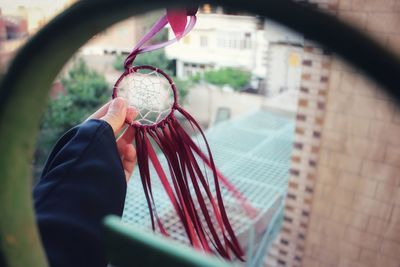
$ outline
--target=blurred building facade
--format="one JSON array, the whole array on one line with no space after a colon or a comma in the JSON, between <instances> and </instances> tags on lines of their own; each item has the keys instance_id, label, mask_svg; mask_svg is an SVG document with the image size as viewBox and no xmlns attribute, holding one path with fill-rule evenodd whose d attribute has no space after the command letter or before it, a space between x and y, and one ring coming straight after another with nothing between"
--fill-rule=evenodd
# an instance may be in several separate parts
<instances>
[{"instance_id":1,"label":"blurred building facade","mask_svg":"<svg viewBox=\"0 0 400 267\"><path fill-rule=\"evenodd\" d=\"M271 251L267 266L346 267L382 266L389 267L398 267L400 262L400 138L400 114L398 101L383 93L380 87L363 74L359 69L355 69L311 41L306 41L303 51L301 85L299 93L298 107L284 222L281 233ZM385 47L400 55L400 0L310 0L315 6L358 28Z\"/></svg>"},{"instance_id":2,"label":"blurred building facade","mask_svg":"<svg viewBox=\"0 0 400 267\"><path fill-rule=\"evenodd\" d=\"M167 47L166 51L167 57L176 61L177 77L186 78L197 73L202 74L207 71L226 67L242 69L252 74L250 90L235 92L228 90L220 90L216 87L206 83L202 83L192 89L189 95L186 108L200 120L203 125L212 125L218 118L220 111L225 112L229 118L233 118L251 110L263 107L288 114L295 114L297 109L297 96L300 88L302 65L303 46L304 42L303 37L284 27L268 20L261 20L256 17L241 13L237 14L219 8L203 7L198 15L198 23L189 35L185 37L178 43ZM175 36L170 28L169 33L169 40ZM254 94L256 88L258 95ZM244 93L251 91L253 94Z\"/></svg>"},{"instance_id":3,"label":"blurred building facade","mask_svg":"<svg viewBox=\"0 0 400 267\"><path fill-rule=\"evenodd\" d=\"M28 26L28 34L33 35L58 14L77 1L78 0L59 0L55 1L47 0L42 0L40 1L16 1L11 5L7 5L7 8L4 10L6 14L20 17L24 18L27 22Z\"/></svg>"},{"instance_id":4,"label":"blurred building facade","mask_svg":"<svg viewBox=\"0 0 400 267\"><path fill-rule=\"evenodd\" d=\"M303 47L304 42L303 37L284 27L271 21L266 20L264 23L264 37L266 41L264 42L265 50L264 60L256 60L257 64L266 65L265 90L264 94L268 97L273 97L286 92L298 91L300 86L301 70L301 66Z\"/></svg>"},{"instance_id":5,"label":"blurred building facade","mask_svg":"<svg viewBox=\"0 0 400 267\"><path fill-rule=\"evenodd\" d=\"M136 38L140 33L139 27L140 21L135 17L133 17L116 24L102 32L94 36L81 50L83 54L92 54L96 55L109 54L120 54L129 53L132 49L138 39Z\"/></svg>"},{"instance_id":6,"label":"blurred building facade","mask_svg":"<svg viewBox=\"0 0 400 267\"><path fill-rule=\"evenodd\" d=\"M57 1L43 0L41 1L22 1L17 3L12 1L3 3L0 4L0 72L4 72L5 68L16 52L27 40L31 36L37 32L41 28L49 21L66 8L78 0L63 0Z\"/></svg>"},{"instance_id":7,"label":"blurred building facade","mask_svg":"<svg viewBox=\"0 0 400 267\"><path fill-rule=\"evenodd\" d=\"M163 13L163 11L157 10L141 15L131 17L108 28L104 31L95 35L81 50L82 53L88 55L117 54L129 54L140 39L145 35L152 25ZM156 42L160 39L167 38L161 32L149 42Z\"/></svg>"},{"instance_id":8,"label":"blurred building facade","mask_svg":"<svg viewBox=\"0 0 400 267\"><path fill-rule=\"evenodd\" d=\"M25 42L28 35L28 25L27 21L23 17L15 16L3 15L0 8L0 72L3 72L5 67L14 54L21 45Z\"/></svg>"},{"instance_id":9,"label":"blurred building facade","mask_svg":"<svg viewBox=\"0 0 400 267\"><path fill-rule=\"evenodd\" d=\"M271 97L289 90L298 90L300 80L301 64L301 50L303 43L302 37L297 35L289 30L269 21L263 21L256 17L243 14L228 14L221 9L211 9L203 8L198 17L198 23L189 35L185 37L177 44L166 48L166 53L169 58L176 60L177 77L183 78L209 70L227 67L243 69L252 73L252 87L257 89L265 95ZM171 29L169 33L170 38L175 37Z\"/></svg>"},{"instance_id":10,"label":"blurred building facade","mask_svg":"<svg viewBox=\"0 0 400 267\"><path fill-rule=\"evenodd\" d=\"M197 24L190 34L182 39L179 43L166 48L167 56L172 59L176 59L177 77L186 77L199 72L220 67L231 67L242 68L248 70L257 68L256 57L261 58L262 53L259 49L264 46L258 43L265 38L260 37L263 33L259 26L259 22L256 17L220 14L199 14ZM260 76L264 75L266 69L254 70ZM169 37L173 38L173 32L170 30Z\"/></svg>"}]
</instances>

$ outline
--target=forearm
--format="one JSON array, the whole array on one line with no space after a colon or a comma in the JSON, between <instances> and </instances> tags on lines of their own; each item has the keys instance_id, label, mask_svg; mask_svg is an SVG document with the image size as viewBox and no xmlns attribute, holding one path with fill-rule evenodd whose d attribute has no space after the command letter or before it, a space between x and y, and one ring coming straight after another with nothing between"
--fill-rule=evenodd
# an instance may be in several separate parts
<instances>
[{"instance_id":1,"label":"forearm","mask_svg":"<svg viewBox=\"0 0 400 267\"><path fill-rule=\"evenodd\" d=\"M106 266L107 263L102 243L101 222L105 215L111 214L122 215L126 189L125 175L115 141L113 130L106 122L98 120L91 120L67 132L57 143L46 164L41 179L34 190L34 196L37 219L43 243L52 267L70 266Z\"/></svg>"}]
</instances>

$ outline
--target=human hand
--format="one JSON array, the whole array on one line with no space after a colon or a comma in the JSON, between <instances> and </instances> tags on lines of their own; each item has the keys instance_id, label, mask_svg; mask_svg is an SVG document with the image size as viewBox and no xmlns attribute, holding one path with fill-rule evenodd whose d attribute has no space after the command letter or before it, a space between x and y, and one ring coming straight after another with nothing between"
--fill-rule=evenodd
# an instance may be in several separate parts
<instances>
[{"instance_id":1,"label":"human hand","mask_svg":"<svg viewBox=\"0 0 400 267\"><path fill-rule=\"evenodd\" d=\"M112 128L115 135L118 135L123 129L126 121L132 122L138 113L134 108L128 107L126 101L122 98L118 97L110 101L89 117L88 119L98 119L106 121ZM128 182L133 172L134 167L136 162L136 151L132 143L134 139L135 135L135 131L133 127L127 127L120 137L116 141L118 150L123 166L125 174L126 180Z\"/></svg>"}]
</instances>

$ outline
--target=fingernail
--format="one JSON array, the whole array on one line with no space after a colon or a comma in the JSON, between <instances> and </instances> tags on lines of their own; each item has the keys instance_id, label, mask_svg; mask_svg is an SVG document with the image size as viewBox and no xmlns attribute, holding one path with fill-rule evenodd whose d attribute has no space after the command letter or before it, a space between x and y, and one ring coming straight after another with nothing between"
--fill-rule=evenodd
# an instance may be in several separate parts
<instances>
[{"instance_id":1,"label":"fingernail","mask_svg":"<svg viewBox=\"0 0 400 267\"><path fill-rule=\"evenodd\" d=\"M132 106L128 106L130 107L128 108L130 111L131 112L134 114L137 114L138 112L137 108Z\"/></svg>"},{"instance_id":2,"label":"fingernail","mask_svg":"<svg viewBox=\"0 0 400 267\"><path fill-rule=\"evenodd\" d=\"M122 98L119 97L114 99L111 105L111 109L116 110L120 110L125 106L126 102L126 101Z\"/></svg>"}]
</instances>

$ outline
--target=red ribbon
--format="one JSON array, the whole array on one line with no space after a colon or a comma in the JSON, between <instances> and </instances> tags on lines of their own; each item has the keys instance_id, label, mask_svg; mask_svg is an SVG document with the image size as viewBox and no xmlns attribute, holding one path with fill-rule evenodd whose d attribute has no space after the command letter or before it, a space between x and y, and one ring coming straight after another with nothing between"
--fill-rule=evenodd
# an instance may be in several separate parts
<instances>
[{"instance_id":1,"label":"red ribbon","mask_svg":"<svg viewBox=\"0 0 400 267\"><path fill-rule=\"evenodd\" d=\"M180 40L185 30L187 23L187 17L190 16L195 16L197 12L198 8L187 8L189 9L181 10L171 9L167 9L167 18L170 25L177 39Z\"/></svg>"},{"instance_id":2,"label":"red ribbon","mask_svg":"<svg viewBox=\"0 0 400 267\"><path fill-rule=\"evenodd\" d=\"M164 47L178 40L188 33L195 26L197 7L183 10L167 10L167 14L159 19L148 33L142 38L125 61L126 70L114 87L113 97L117 97L118 84L125 76L135 72L137 68L148 69L159 72L170 82L175 98L171 113L159 123L152 125L131 124L137 129L135 138L138 164L143 187L149 210L153 231L157 225L161 233L166 236L170 236L157 213L156 206L153 195L150 172L150 164L154 167L158 177L177 215L182 223L188 238L194 248L210 253L216 250L223 258L231 259L231 251L238 259L243 260L244 254L242 250L228 218L225 208L219 183L220 181L236 199L251 218L257 213L235 186L228 181L216 168L208 143L200 126L192 116L178 105L176 95L176 88L171 78L162 71L150 66L130 67L137 54L154 50ZM205 143L207 149L206 153L202 152L180 124L174 115L174 111L180 112L187 120L195 131L199 132ZM166 42L145 47L142 46L162 29L168 22L177 38ZM205 164L211 170L215 188L215 193L212 192L206 176L203 172L200 163ZM165 157L168 165L164 168L161 164L150 139L154 141ZM188 24L188 15L190 19Z\"/></svg>"}]
</instances>

